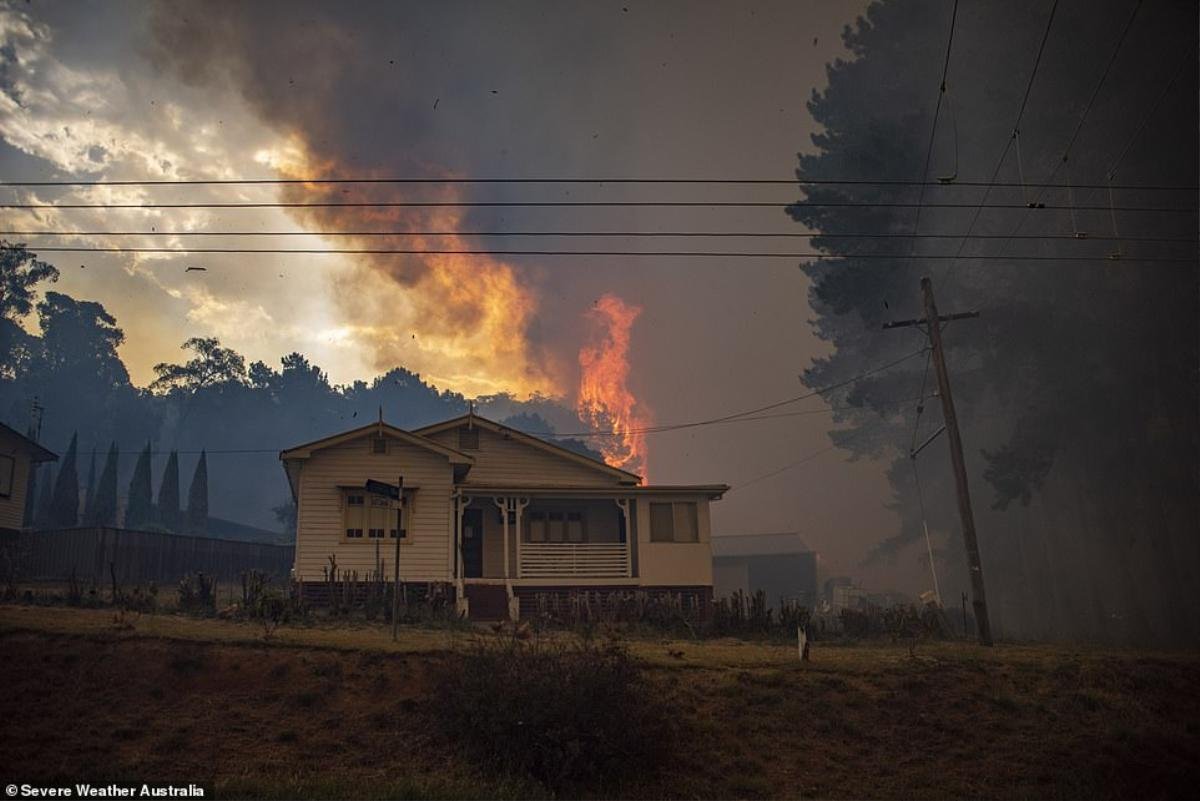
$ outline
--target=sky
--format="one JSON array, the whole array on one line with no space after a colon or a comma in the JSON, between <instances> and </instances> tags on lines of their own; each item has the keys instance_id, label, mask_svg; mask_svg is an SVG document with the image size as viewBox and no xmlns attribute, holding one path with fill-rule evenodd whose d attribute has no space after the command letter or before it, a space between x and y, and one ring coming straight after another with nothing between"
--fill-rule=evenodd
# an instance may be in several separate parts
<instances>
[{"instance_id":1,"label":"sky","mask_svg":"<svg viewBox=\"0 0 1200 801\"><path fill-rule=\"evenodd\" d=\"M825 64L845 55L839 34L863 9L864 2L670 2L373 4L38 2L0 4L0 172L6 180L295 178L312 176L789 178L815 127L804 104L825 82ZM103 303L128 335L120 353L136 383L149 383L157 362L178 360L187 337L213 335L248 358L275 365L285 353L300 351L341 384L405 365L440 387L472 394L541 392L574 403L580 382L578 355L607 296L640 310L630 328L628 383L643 419L661 424L720 416L803 393L798 375L827 348L811 332L806 280L793 259L526 257L46 253L63 273L56 290ZM780 209L441 208L430 210L208 209L5 211L4 230L133 231L154 233L110 241L80 233L57 244L308 248L393 246L629 249L646 243L614 238L555 240L467 236L460 232L497 230L798 230L782 211L796 188L577 185L107 187L3 191L10 200L83 203L416 200L445 201L779 199ZM828 447L829 417L817 398L794 406L815 414L670 432L647 437L649 475L655 483L724 482L735 489L713 509L714 534L799 531L832 573L852 570L877 588L925 589L917 556L897 566L857 567L868 546L895 531L882 464L825 453L789 471L779 469ZM189 239L171 234L196 230L297 232L299 236ZM460 231L441 237L334 237L330 230ZM721 242L662 240L663 249L720 247Z\"/></svg>"}]
</instances>

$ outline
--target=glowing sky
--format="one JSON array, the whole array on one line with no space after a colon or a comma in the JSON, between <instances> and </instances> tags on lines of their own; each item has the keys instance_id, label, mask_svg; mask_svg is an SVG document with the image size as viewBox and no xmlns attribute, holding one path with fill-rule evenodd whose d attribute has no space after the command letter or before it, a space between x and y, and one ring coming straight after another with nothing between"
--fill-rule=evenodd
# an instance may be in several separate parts
<instances>
[{"instance_id":1,"label":"glowing sky","mask_svg":"<svg viewBox=\"0 0 1200 801\"><path fill-rule=\"evenodd\" d=\"M16 3L0 6L0 171L5 178L197 179L323 173L368 175L789 177L814 128L804 103L825 81L824 64L845 54L838 36L864 4L811 2L518 4ZM277 365L281 355L299 350L340 382L371 378L398 362L446 388L467 392L574 392L588 312L608 292L643 309L631 333L629 385L660 423L710 417L799 394L798 374L824 349L807 326L806 281L793 262L722 259L513 258L466 262L317 255L46 255L63 270L57 290L104 303L128 335L121 354L138 384L151 380L153 363L180 358L179 345L190 336L216 336L251 360ZM888 491L878 464L844 463L834 454L816 485L813 472L794 471L734 493L715 508L715 529L731 533L798 529L834 566L851 564L895 522L883 506ZM827 446L827 416L657 434L648 445L654 478L665 482L720 481L736 485ZM304 248L362 245L322 232L362 224L361 216L264 210L166 209L4 213L4 229L310 232L300 237L237 239L242 246ZM795 230L781 210L500 210L470 210L452 217L374 219L392 227L519 228ZM124 202L272 201L289 194L277 186L6 190L5 196L29 201ZM469 199L645 198L644 187L472 187ZM467 246L629 246L622 240L547 241L477 238L462 240ZM231 245L230 237L139 236L110 242L139 246ZM433 197L438 191L385 188L352 188L353 198ZM657 196L692 200L695 188L665 188ZM59 244L106 244L82 233ZM781 205L797 193L781 186Z\"/></svg>"}]
</instances>

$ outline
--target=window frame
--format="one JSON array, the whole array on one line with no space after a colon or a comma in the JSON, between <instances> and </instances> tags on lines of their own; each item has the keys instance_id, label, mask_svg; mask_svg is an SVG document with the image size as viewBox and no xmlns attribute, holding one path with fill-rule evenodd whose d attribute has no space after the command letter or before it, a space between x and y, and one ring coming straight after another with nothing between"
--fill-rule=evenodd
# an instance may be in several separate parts
<instances>
[{"instance_id":1,"label":"window frame","mask_svg":"<svg viewBox=\"0 0 1200 801\"><path fill-rule=\"evenodd\" d=\"M341 486L337 488L340 496L339 510L341 515L340 542L345 544L382 542L389 543L394 541L399 533L399 539L403 542L411 540L410 532L417 487L405 487L402 491L403 504L401 521L402 527L398 533L394 526L394 517L389 516L395 509L387 508L388 513L387 524L382 527L373 526L372 511L384 509L382 505L372 503L373 498L383 500L382 496L374 495L362 488ZM362 516L358 527L347 526L352 509L359 509ZM355 498L361 499L356 503L351 501ZM359 532L352 535L351 531Z\"/></svg>"},{"instance_id":2,"label":"window frame","mask_svg":"<svg viewBox=\"0 0 1200 801\"><path fill-rule=\"evenodd\" d=\"M590 543L587 511L582 508L544 508L525 512L522 517L522 524L520 533L522 544L543 545L584 544ZM533 539L534 523L539 523L543 526L541 539ZM570 539L571 523L578 523L579 539ZM552 539L553 525L558 525L558 539Z\"/></svg>"},{"instance_id":3,"label":"window frame","mask_svg":"<svg viewBox=\"0 0 1200 801\"><path fill-rule=\"evenodd\" d=\"M698 544L700 540L699 501L664 500L649 502L650 543L658 543ZM663 533L660 526L655 524L656 512L655 507L669 507L669 531ZM680 519L687 523L686 527L693 536L685 539L680 537Z\"/></svg>"}]
</instances>

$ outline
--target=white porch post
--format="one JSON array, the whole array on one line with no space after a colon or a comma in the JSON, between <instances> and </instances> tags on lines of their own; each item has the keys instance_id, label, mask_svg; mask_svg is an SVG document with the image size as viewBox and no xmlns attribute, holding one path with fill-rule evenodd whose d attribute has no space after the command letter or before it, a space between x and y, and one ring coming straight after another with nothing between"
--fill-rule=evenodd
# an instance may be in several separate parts
<instances>
[{"instance_id":1,"label":"white porch post","mask_svg":"<svg viewBox=\"0 0 1200 801\"><path fill-rule=\"evenodd\" d=\"M515 528L515 532L516 560L517 564L516 571L517 578L523 578L522 555L521 557L523 527L522 526L522 518L524 510L530 503L530 498L514 498L515 516L514 522Z\"/></svg>"},{"instance_id":2,"label":"white porch post","mask_svg":"<svg viewBox=\"0 0 1200 801\"><path fill-rule=\"evenodd\" d=\"M509 511L515 511L515 500L508 496L493 497L493 502L501 510L503 537L503 559L505 584L510 620L516 621L518 615L517 611L518 605L513 588L510 564L509 545Z\"/></svg>"},{"instance_id":3,"label":"white porch post","mask_svg":"<svg viewBox=\"0 0 1200 801\"><path fill-rule=\"evenodd\" d=\"M625 541L625 563L626 561L625 573L626 577L632 577L632 556L633 534L631 526L631 518L628 498L614 498L614 501L622 513L624 519Z\"/></svg>"},{"instance_id":4,"label":"white porch post","mask_svg":"<svg viewBox=\"0 0 1200 801\"><path fill-rule=\"evenodd\" d=\"M465 569L463 546L463 520L467 506L471 503L471 498L462 494L460 490L456 490L454 494L455 534L455 544L457 555L455 575L456 591L456 610L461 617L469 614L469 605L465 595L465 587L464 583Z\"/></svg>"}]
</instances>

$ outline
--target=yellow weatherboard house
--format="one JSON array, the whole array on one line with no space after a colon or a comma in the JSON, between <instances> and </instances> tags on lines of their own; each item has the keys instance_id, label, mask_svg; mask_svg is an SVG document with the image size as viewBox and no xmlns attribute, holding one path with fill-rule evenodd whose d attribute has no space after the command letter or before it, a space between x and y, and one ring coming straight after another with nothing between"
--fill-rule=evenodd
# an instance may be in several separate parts
<instances>
[{"instance_id":1,"label":"yellow weatherboard house","mask_svg":"<svg viewBox=\"0 0 1200 801\"><path fill-rule=\"evenodd\" d=\"M517 618L531 615L538 596L584 590L602 595L639 590L649 593L677 593L703 615L712 601L712 573L709 504L728 490L728 485L642 485L638 476L472 413L411 431L378 422L283 451L280 455L297 507L294 575L308 595L320 597L332 555L339 569L367 576L382 564L385 578L391 580L396 539L400 540L400 581L439 585L454 598L459 610L475 619ZM378 489L380 484L402 487L400 504Z\"/></svg>"}]
</instances>

